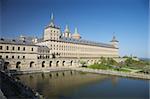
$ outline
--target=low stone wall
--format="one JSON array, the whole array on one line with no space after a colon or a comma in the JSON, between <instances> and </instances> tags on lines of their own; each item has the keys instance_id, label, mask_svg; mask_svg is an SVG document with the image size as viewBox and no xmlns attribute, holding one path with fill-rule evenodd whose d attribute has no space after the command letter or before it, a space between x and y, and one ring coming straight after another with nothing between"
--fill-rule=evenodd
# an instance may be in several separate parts
<instances>
[{"instance_id":1,"label":"low stone wall","mask_svg":"<svg viewBox=\"0 0 150 99\"><path fill-rule=\"evenodd\" d=\"M150 80L150 75L145 74L131 73L122 72L118 71L104 70L97 69L83 68L70 68L73 70L85 72L95 73L102 74L112 75L126 77L130 77L134 78L145 79Z\"/></svg>"},{"instance_id":2,"label":"low stone wall","mask_svg":"<svg viewBox=\"0 0 150 99\"><path fill-rule=\"evenodd\" d=\"M43 73L57 71L63 71L70 70L70 68L50 68L46 69L38 69L32 70L34 69L30 70L28 70L18 71L10 74L13 74L11 75L16 74L24 74L37 73Z\"/></svg>"}]
</instances>

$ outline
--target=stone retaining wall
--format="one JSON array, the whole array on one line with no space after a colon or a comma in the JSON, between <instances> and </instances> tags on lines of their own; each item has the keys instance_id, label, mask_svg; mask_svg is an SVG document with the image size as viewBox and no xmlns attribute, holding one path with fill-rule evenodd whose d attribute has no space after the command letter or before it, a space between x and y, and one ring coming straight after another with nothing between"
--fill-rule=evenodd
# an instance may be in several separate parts
<instances>
[{"instance_id":1,"label":"stone retaining wall","mask_svg":"<svg viewBox=\"0 0 150 99\"><path fill-rule=\"evenodd\" d=\"M9 75L4 72L0 71L1 85L3 85L1 89L4 94L5 97L6 95L6 98L10 98L17 99L21 98L28 99L26 98L31 99L43 99L43 97L35 91L30 88L15 78Z\"/></svg>"},{"instance_id":2,"label":"stone retaining wall","mask_svg":"<svg viewBox=\"0 0 150 99\"><path fill-rule=\"evenodd\" d=\"M130 77L135 78L146 79L150 80L150 75L145 74L131 73L122 72L118 71L104 70L97 69L83 68L70 68L73 70L85 72L95 73L104 74L113 75L117 76Z\"/></svg>"}]
</instances>

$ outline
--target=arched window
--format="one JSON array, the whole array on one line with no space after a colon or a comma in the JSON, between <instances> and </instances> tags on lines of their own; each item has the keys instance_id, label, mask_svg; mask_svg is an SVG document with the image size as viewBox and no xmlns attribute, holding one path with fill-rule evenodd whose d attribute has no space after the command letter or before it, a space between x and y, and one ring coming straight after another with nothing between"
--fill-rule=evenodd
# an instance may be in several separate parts
<instances>
[{"instance_id":1,"label":"arched window","mask_svg":"<svg viewBox=\"0 0 150 99\"><path fill-rule=\"evenodd\" d=\"M33 67L34 63L32 60L30 63L30 68Z\"/></svg>"},{"instance_id":2,"label":"arched window","mask_svg":"<svg viewBox=\"0 0 150 99\"><path fill-rule=\"evenodd\" d=\"M18 69L22 68L20 66L21 62L17 62L16 64L16 68Z\"/></svg>"},{"instance_id":3,"label":"arched window","mask_svg":"<svg viewBox=\"0 0 150 99\"><path fill-rule=\"evenodd\" d=\"M70 64L71 67L73 65L73 61L71 61Z\"/></svg>"},{"instance_id":4,"label":"arched window","mask_svg":"<svg viewBox=\"0 0 150 99\"><path fill-rule=\"evenodd\" d=\"M50 68L52 65L52 61L50 61L49 66Z\"/></svg>"},{"instance_id":5,"label":"arched window","mask_svg":"<svg viewBox=\"0 0 150 99\"><path fill-rule=\"evenodd\" d=\"M42 62L42 67L45 67L45 61Z\"/></svg>"},{"instance_id":6,"label":"arched window","mask_svg":"<svg viewBox=\"0 0 150 99\"><path fill-rule=\"evenodd\" d=\"M59 65L59 61L56 62L56 67L60 66Z\"/></svg>"},{"instance_id":7,"label":"arched window","mask_svg":"<svg viewBox=\"0 0 150 99\"><path fill-rule=\"evenodd\" d=\"M63 61L62 64L62 66L65 66L65 61Z\"/></svg>"}]
</instances>

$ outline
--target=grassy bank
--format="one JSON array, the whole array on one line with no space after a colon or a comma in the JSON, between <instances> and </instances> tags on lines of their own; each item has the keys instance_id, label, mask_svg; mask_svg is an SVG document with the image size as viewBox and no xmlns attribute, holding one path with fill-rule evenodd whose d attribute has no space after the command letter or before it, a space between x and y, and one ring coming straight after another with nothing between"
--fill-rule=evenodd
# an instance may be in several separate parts
<instances>
[{"instance_id":1,"label":"grassy bank","mask_svg":"<svg viewBox=\"0 0 150 99\"><path fill-rule=\"evenodd\" d=\"M98 65L98 63L88 66L87 68L97 69L106 70L120 71L125 72L130 72L139 73L143 73L150 74L150 62L148 61L138 60L140 61L134 60L133 59L129 57L126 61L118 63L114 60L111 58L105 59L107 58L101 58L101 61Z\"/></svg>"},{"instance_id":2,"label":"grassy bank","mask_svg":"<svg viewBox=\"0 0 150 99\"><path fill-rule=\"evenodd\" d=\"M94 64L87 67L89 68L96 69L109 70L119 71L126 72L131 72L131 70L124 68L118 68L108 65L98 64Z\"/></svg>"}]
</instances>

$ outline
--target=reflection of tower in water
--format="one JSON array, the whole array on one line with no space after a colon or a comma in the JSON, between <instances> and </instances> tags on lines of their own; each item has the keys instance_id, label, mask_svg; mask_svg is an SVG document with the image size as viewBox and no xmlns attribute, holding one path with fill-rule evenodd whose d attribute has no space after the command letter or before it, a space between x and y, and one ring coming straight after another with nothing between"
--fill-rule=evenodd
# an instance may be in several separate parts
<instances>
[{"instance_id":1,"label":"reflection of tower in water","mask_svg":"<svg viewBox=\"0 0 150 99\"><path fill-rule=\"evenodd\" d=\"M66 75L70 75L71 76L76 75L75 71L61 71L59 72L55 72L49 73L49 78L52 78L50 79L54 78L65 77ZM45 76L43 72L41 75L41 77L44 79Z\"/></svg>"},{"instance_id":2,"label":"reflection of tower in water","mask_svg":"<svg viewBox=\"0 0 150 99\"><path fill-rule=\"evenodd\" d=\"M116 86L118 82L118 77L114 76L111 78L112 84L114 86Z\"/></svg>"},{"instance_id":3,"label":"reflection of tower in water","mask_svg":"<svg viewBox=\"0 0 150 99\"><path fill-rule=\"evenodd\" d=\"M41 74L42 79L46 78L45 77L44 73Z\"/></svg>"}]
</instances>

